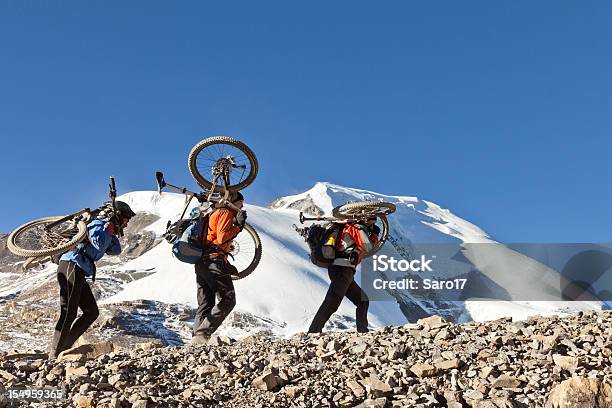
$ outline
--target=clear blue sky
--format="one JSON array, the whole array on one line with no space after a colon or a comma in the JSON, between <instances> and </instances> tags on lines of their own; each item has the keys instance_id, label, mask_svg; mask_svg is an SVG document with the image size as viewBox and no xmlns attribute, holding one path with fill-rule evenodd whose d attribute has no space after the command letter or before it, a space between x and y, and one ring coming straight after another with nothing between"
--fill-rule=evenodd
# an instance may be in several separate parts
<instances>
[{"instance_id":1,"label":"clear blue sky","mask_svg":"<svg viewBox=\"0 0 612 408\"><path fill-rule=\"evenodd\" d=\"M245 141L257 153L261 168L256 182L244 192L253 203L265 204L277 196L304 191L320 179L390 194L413 195L435 202L484 228L499 240L510 242L612 242L611 134L612 128L612 2L541 1L495 2L367 1L302 2L274 1L223 2L149 1L85 2L1 1L0 5L0 155L5 182L0 203L0 231L8 231L27 220L95 205L106 196L107 176L116 175L120 191L154 188L153 172L160 168L176 183L191 183L185 156L196 142L209 135L228 134Z\"/></svg>"}]
</instances>

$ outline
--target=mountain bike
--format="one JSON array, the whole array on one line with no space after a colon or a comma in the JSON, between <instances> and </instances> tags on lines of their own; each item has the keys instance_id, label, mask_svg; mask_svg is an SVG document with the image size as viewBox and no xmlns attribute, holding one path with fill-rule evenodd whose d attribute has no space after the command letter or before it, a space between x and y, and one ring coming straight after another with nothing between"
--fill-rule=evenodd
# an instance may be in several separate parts
<instances>
[{"instance_id":1,"label":"mountain bike","mask_svg":"<svg viewBox=\"0 0 612 408\"><path fill-rule=\"evenodd\" d=\"M299 217L300 223L303 224L308 221L325 221L339 224L358 223L364 222L371 218L376 218L382 225L380 238L378 244L369 252L363 254L363 258L369 257L377 253L382 247L388 238L389 226L387 216L395 212L396 208L395 204L381 201L366 201L362 202L351 202L332 208L332 217L319 216L313 217L307 217L301 211ZM304 236L308 234L308 227L300 228L294 225L297 232Z\"/></svg>"},{"instance_id":2,"label":"mountain bike","mask_svg":"<svg viewBox=\"0 0 612 408\"><path fill-rule=\"evenodd\" d=\"M95 209L86 208L68 215L47 217L29 222L12 231L7 240L7 248L15 255L28 258L22 266L24 270L50 261L58 261L57 256L75 248L80 243L87 239L87 224L97 218L112 219L115 212L115 206L116 190L114 177L110 177L109 192L110 201ZM124 235L121 229L118 234Z\"/></svg>"},{"instance_id":3,"label":"mountain bike","mask_svg":"<svg viewBox=\"0 0 612 408\"><path fill-rule=\"evenodd\" d=\"M251 184L256 177L258 166L256 157L249 147L237 140L226 136L217 136L203 140L192 149L189 155L188 164L190 172L204 191L199 193L166 182L162 172L156 172L157 189L160 194L166 188L185 195L185 203L178 221L174 222L168 221L164 238L169 242L174 242L181 233L180 227L191 202L194 198L200 203L200 215L207 215L215 209L226 207L238 211L237 207L229 201L229 193L241 190ZM246 223L240 233L234 238L228 255L232 258L232 263L238 272L230 276L234 280L242 279L252 273L259 264L262 253L262 246L260 238L255 229L250 224Z\"/></svg>"}]
</instances>

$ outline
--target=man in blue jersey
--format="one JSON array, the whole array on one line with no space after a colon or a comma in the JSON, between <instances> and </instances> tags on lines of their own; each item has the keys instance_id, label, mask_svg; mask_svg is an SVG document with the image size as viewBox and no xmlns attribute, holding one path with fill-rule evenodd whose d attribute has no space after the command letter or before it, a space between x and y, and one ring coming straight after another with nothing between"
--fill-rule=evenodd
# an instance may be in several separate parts
<instances>
[{"instance_id":1,"label":"man in blue jersey","mask_svg":"<svg viewBox=\"0 0 612 408\"><path fill-rule=\"evenodd\" d=\"M88 239L80 244L75 249L64 254L60 259L57 275L58 282L60 287L60 303L61 311L60 316L56 324L53 338L49 348L49 359L55 358L63 351L71 347L75 342L91 325L97 319L99 312L96 300L85 277L89 277L95 282L96 262L106 254L117 255L121 253L121 246L117 236L122 229L126 227L129 221L135 214L127 203L118 200L115 204L116 212L110 219L97 219L87 224L87 231ZM77 319L77 308L82 310L82 315Z\"/></svg>"}]
</instances>

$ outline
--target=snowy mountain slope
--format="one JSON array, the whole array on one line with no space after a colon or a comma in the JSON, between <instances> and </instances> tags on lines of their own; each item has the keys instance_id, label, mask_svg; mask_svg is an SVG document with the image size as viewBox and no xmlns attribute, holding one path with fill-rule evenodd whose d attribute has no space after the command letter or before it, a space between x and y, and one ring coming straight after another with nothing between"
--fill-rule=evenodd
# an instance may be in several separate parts
<instances>
[{"instance_id":1,"label":"snowy mountain slope","mask_svg":"<svg viewBox=\"0 0 612 408\"><path fill-rule=\"evenodd\" d=\"M299 204L318 205L322 212L329 213L333 207L348 201L377 200L391 201L397 205L397 211L389 217L390 235L388 242L380 253L399 257L412 255L423 247L429 248L433 245L441 244L438 250L447 244L449 248L455 248L455 244L461 244L463 257L472 264L477 266L495 286L503 288L518 287L523 292L524 298L544 299L541 301L480 301L454 302L436 301L398 294L396 298L405 300L408 309L404 308L405 313L411 321L423 314L447 313L447 317L462 321L473 320L489 320L511 315L517 318L524 318L536 314L544 315L586 309L601 309L601 301L577 302L546 301L542 294L549 293L549 299L558 299L560 291L558 273L543 264L497 242L482 229L434 203L416 197L387 195L365 190L349 188L327 183L318 183L310 190L301 194L281 198L272 203L272 208L300 208ZM457 254L451 251L446 262L453 262ZM500 299L504 299L504 294L492 290Z\"/></svg>"},{"instance_id":2,"label":"snowy mountain slope","mask_svg":"<svg viewBox=\"0 0 612 408\"><path fill-rule=\"evenodd\" d=\"M235 283L237 299L236 311L250 314L269 322L274 333L284 335L306 330L311 319L327 291L328 279L326 270L318 268L309 262L304 241L291 227L296 222L297 212L290 210L276 210L246 205L249 216L248 220L257 230L262 241L263 255L257 270L250 276ZM173 258L168 244L164 242L142 256L125 264L122 268L136 270L154 267L157 273L129 284L122 291L104 302L110 302L140 299L153 299L169 303L183 303L195 306L195 277L192 265L182 263ZM374 326L405 323L405 318L396 305L385 302L372 305L370 320ZM337 324L350 323L354 317L354 306L345 301L338 312ZM121 198L129 202L142 199L143 193L138 193L136 198L131 194ZM166 199L182 200L181 196L167 195ZM248 333L235 333L229 330L234 336ZM151 193L154 202L156 193ZM175 219L176 215L172 214L171 219Z\"/></svg>"},{"instance_id":3,"label":"snowy mountain slope","mask_svg":"<svg viewBox=\"0 0 612 408\"><path fill-rule=\"evenodd\" d=\"M480 228L431 202L412 197L387 195L325 183L318 183L305 193L278 198L267 208L247 204L248 222L256 228L262 240L263 254L259 267L252 275L235 283L238 305L220 329L221 333L236 337L262 332L283 336L306 330L327 291L329 281L326 270L312 265L308 259L307 245L291 226L297 223L300 210L315 214L329 214L332 208L347 201L370 200L386 200L397 204L397 210L390 218L390 238L380 254L411 257L423 243L465 245L464 257L484 270L493 282L503 285L505 280L522 273L524 279L536 282L551 271L538 262L498 243ZM192 265L184 264L173 258L168 244L160 238L168 220L175 221L181 214L185 197L176 194L141 191L124 194L120 199L129 203L138 214L138 219L129 227L135 229L124 238L124 251L120 257L106 257L101 261L96 282L93 286L104 314L99 320L99 336L112 336L120 342L128 332L140 337L157 337L170 344L180 344L180 339L188 340L192 313L188 307L196 307L195 276ZM430 314L440 314L454 321L486 320L509 316L521 319L537 314L542 315L601 308L601 302L538 302L482 301L453 302L392 291L392 301L370 301L370 326L400 325ZM44 344L52 325L57 301L54 264L26 273L14 274L14 259L6 259L6 268L0 267L0 293L0 322L14 326L14 331L6 333L5 348L20 348L24 344ZM345 299L326 329L354 328L354 306ZM32 314L42 313L42 307L46 316L35 329L29 322ZM482 243L496 246L495 256L491 259L491 252L479 250ZM24 322L20 327L12 322L22 314ZM455 254L449 252L447 262L457 262ZM27 305L42 306L34 310ZM360 282L360 272L355 277Z\"/></svg>"},{"instance_id":4,"label":"snowy mountain slope","mask_svg":"<svg viewBox=\"0 0 612 408\"><path fill-rule=\"evenodd\" d=\"M332 208L347 201L368 200L384 200L396 203L399 210L389 218L392 242L387 243L382 253L400 253L414 251L414 243L496 243L491 237L481 229L433 203L413 197L384 195L364 190L348 188L328 183L317 183L313 188L301 194L279 198L268 208L246 205L249 216L248 221L259 231L263 246L263 256L258 269L246 279L236 282L237 302L236 311L265 321L267 329L278 335L286 335L305 330L325 295L328 285L327 271L311 264L308 259L307 246L291 226L297 222L300 209L315 214L329 214ZM448 302L425 299L408 298L404 295L396 298L401 302L370 302L370 323L376 327L394 324L403 324L427 314L441 313L457 320L480 320L512 315L523 318L533 314L546 314L579 309L600 309L600 303L528 302L494 302L488 301ZM169 246L164 241L152 250L121 267L129 270L154 269L156 273L127 285L124 290L109 298L105 302L124 301L138 299L152 299L169 303L180 303L195 306L195 288L193 266L179 262L172 258ZM156 214L160 219L148 228L158 234L162 234L167 219L176 220L184 204L182 196L166 193L161 196L153 192L133 192L121 197L137 210ZM338 327L351 326L355 307L345 300L334 318ZM504 262L523 261L525 257L499 244L500 254L507 258ZM222 330L233 335L243 335L254 328L241 329L227 324ZM465 253L475 261L482 257L475 248Z\"/></svg>"}]
</instances>

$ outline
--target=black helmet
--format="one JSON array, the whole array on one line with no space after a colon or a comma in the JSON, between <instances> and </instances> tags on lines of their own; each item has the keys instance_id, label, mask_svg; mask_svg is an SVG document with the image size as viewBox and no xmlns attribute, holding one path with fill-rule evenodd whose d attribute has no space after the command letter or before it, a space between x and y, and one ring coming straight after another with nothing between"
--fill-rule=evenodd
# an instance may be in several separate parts
<instances>
[{"instance_id":1,"label":"black helmet","mask_svg":"<svg viewBox=\"0 0 612 408\"><path fill-rule=\"evenodd\" d=\"M123 219L131 219L135 214L131 208L128 204L122 201L116 201L115 203L115 207L117 211L117 216Z\"/></svg>"},{"instance_id":2,"label":"black helmet","mask_svg":"<svg viewBox=\"0 0 612 408\"><path fill-rule=\"evenodd\" d=\"M238 191L234 192L232 192L229 196L229 201L232 203L234 203L238 201L244 201L244 197L242 193Z\"/></svg>"}]
</instances>

